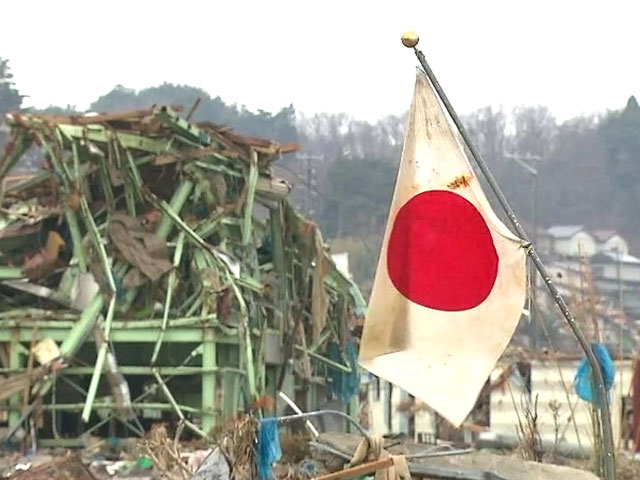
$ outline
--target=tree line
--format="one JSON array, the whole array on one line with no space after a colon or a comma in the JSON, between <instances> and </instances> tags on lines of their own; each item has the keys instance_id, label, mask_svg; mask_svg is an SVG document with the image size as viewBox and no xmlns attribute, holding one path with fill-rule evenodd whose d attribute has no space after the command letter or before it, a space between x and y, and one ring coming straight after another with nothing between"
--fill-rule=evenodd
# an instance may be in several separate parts
<instances>
[{"instance_id":1,"label":"tree line","mask_svg":"<svg viewBox=\"0 0 640 480\"><path fill-rule=\"evenodd\" d=\"M269 138L283 142L298 141L303 146L300 154L283 158L276 170L295 184L294 200L299 208L320 224L326 239L335 251L349 251L355 278L366 293L372 281L402 147L406 115L389 115L375 122L360 121L345 113L300 115L291 104L274 113L259 110L254 112L241 105L229 104L195 86L165 84L136 91L119 85L95 101L88 111L99 112L146 108L154 104L181 104L188 110L199 97L200 103L194 115L194 121L209 121L230 126L241 133ZM579 117L559 123L545 106L522 106L509 111L487 107L463 116L464 123L522 221L531 229L533 213L533 175L514 160L514 156L523 159L538 173L538 224L543 227L555 224L581 224L591 228L616 229L629 238L633 249L640 249L640 222L636 217L636 206L640 204L640 107L634 97L630 97L624 107L596 115ZM23 94L13 82L8 62L0 58L0 115L23 108ZM73 106L52 106L41 111L47 113L78 113ZM0 144L5 134L0 130Z\"/></svg>"}]
</instances>

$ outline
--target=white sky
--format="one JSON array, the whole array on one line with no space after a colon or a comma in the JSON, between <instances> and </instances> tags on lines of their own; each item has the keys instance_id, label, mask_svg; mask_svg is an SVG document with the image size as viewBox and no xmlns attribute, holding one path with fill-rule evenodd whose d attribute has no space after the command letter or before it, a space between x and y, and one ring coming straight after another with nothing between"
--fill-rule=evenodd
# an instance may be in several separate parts
<instances>
[{"instance_id":1,"label":"white sky","mask_svg":"<svg viewBox=\"0 0 640 480\"><path fill-rule=\"evenodd\" d=\"M398 114L408 109L413 88L415 56L398 41L404 29L414 29L421 35L421 47L456 109L462 114L486 105L547 105L559 119L622 107L629 95L637 93L640 86L640 53L638 49L640 1L541 0L396 1L323 0L125 1L11 0L0 3L0 57L8 58L20 91L28 95L27 104L39 107L72 104L82 109L119 83L136 90L166 81L198 86L230 103L246 104L248 108L274 111L291 103L302 113L346 112L371 121L389 113Z\"/></svg>"}]
</instances>

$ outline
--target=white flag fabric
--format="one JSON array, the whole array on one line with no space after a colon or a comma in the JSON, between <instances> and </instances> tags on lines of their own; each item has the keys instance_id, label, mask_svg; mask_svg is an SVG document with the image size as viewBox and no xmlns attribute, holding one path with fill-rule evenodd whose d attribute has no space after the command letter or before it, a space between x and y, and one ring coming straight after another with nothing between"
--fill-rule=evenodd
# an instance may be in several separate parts
<instances>
[{"instance_id":1,"label":"white flag fabric","mask_svg":"<svg viewBox=\"0 0 640 480\"><path fill-rule=\"evenodd\" d=\"M359 363L372 373L402 388L423 401L456 426L461 425L473 407L480 391L515 331L523 308L526 294L526 254L521 240L514 236L492 211L459 140L459 132L452 127L430 82L422 71L418 71L399 170L360 346Z\"/></svg>"}]
</instances>

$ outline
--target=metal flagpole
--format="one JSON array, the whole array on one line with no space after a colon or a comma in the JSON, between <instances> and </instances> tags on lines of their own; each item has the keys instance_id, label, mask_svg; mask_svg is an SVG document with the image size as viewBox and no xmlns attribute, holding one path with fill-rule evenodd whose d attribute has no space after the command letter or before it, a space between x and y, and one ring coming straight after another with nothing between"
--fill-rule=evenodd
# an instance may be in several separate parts
<instances>
[{"instance_id":1,"label":"metal flagpole","mask_svg":"<svg viewBox=\"0 0 640 480\"><path fill-rule=\"evenodd\" d=\"M537 251L530 241L527 235L478 150L470 139L465 129L421 51L416 48L419 38L414 32L406 32L402 37L402 43L408 48L413 48L416 56L450 116L456 126L479 168L482 172L501 206L507 215L516 233L525 243L526 252L541 276L554 300L584 351L593 374L596 388L596 396L601 412L601 419L603 438L605 476L606 480L615 480L614 448L609 403L602 372L595 354L564 299L557 288L553 283Z\"/></svg>"}]
</instances>

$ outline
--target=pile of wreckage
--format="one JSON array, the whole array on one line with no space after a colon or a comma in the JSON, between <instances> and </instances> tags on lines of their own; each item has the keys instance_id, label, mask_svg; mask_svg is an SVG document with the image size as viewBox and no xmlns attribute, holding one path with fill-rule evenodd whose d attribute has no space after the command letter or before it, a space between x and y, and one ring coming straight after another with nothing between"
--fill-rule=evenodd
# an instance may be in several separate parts
<instances>
[{"instance_id":1,"label":"pile of wreckage","mask_svg":"<svg viewBox=\"0 0 640 480\"><path fill-rule=\"evenodd\" d=\"M6 115L9 138L0 166L0 419L9 425L0 432L2 439L55 446L77 444L81 435L144 435L156 421L173 421L194 437L209 438L217 427L245 412L285 411L293 398L306 410L336 397L347 411L356 414L358 382L354 330L364 314L364 302L357 288L334 264L316 225L298 215L287 199L291 185L273 176L273 162L299 146L238 135L226 127L205 123L194 125L171 108L155 107L147 110L84 116ZM21 159L42 156L41 170L28 176L10 174Z\"/></svg>"}]
</instances>

